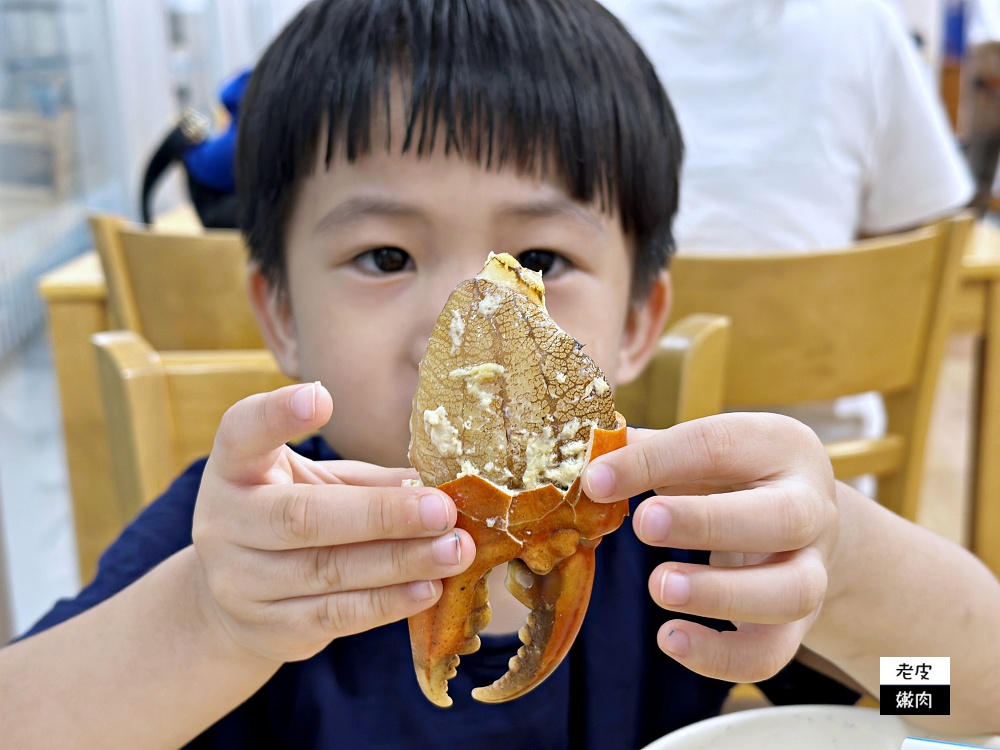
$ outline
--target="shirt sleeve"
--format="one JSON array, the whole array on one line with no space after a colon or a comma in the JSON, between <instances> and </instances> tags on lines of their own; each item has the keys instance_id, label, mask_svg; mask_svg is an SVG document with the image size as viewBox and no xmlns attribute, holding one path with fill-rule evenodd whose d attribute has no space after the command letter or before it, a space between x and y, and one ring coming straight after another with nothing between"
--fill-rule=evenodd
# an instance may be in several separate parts
<instances>
[{"instance_id":1,"label":"shirt sleeve","mask_svg":"<svg viewBox=\"0 0 1000 750\"><path fill-rule=\"evenodd\" d=\"M916 50L902 27L887 9L872 3L873 22L881 29L877 37L883 40L873 71L876 121L868 159L869 167L860 215L859 233L872 235L889 233L937 219L966 205L971 198L973 190L971 178L942 106Z\"/></svg>"},{"instance_id":2,"label":"shirt sleeve","mask_svg":"<svg viewBox=\"0 0 1000 750\"><path fill-rule=\"evenodd\" d=\"M30 637L84 612L116 594L144 575L157 565L190 544L194 506L205 464L204 458L191 466L168 488L164 494L144 509L100 558L97 572L93 580L74 598L59 600L22 638Z\"/></svg>"},{"instance_id":3,"label":"shirt sleeve","mask_svg":"<svg viewBox=\"0 0 1000 750\"><path fill-rule=\"evenodd\" d=\"M773 677L758 683L758 687L775 705L816 704L854 705L862 696L854 690L833 679L814 670L797 661L793 660Z\"/></svg>"}]
</instances>

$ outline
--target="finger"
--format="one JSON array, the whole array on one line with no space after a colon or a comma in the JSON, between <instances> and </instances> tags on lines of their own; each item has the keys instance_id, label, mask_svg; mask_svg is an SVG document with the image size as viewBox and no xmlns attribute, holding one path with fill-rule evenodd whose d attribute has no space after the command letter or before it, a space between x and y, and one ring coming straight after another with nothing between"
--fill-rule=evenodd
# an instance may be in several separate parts
<instances>
[{"instance_id":1,"label":"finger","mask_svg":"<svg viewBox=\"0 0 1000 750\"><path fill-rule=\"evenodd\" d=\"M407 582L438 579L456 575L466 570L475 558L475 543L465 530L453 530L436 538L416 540L394 540L278 552L272 551L249 550L238 570L246 598L256 602L265 602L324 594L379 588Z\"/></svg>"},{"instance_id":2,"label":"finger","mask_svg":"<svg viewBox=\"0 0 1000 750\"><path fill-rule=\"evenodd\" d=\"M789 474L826 455L814 432L794 419L774 414L741 414L733 413L714 416L682 423L665 430L631 432L628 445L594 459L584 470L581 480L584 492L595 501L611 501L631 497L651 489L705 483L721 488L748 486L759 481Z\"/></svg>"},{"instance_id":3,"label":"finger","mask_svg":"<svg viewBox=\"0 0 1000 750\"><path fill-rule=\"evenodd\" d=\"M812 543L818 535L830 522L830 515L836 512L833 504L827 501L816 487L797 479L785 479L750 489L703 496L651 497L641 503L634 513L633 528L640 539L649 545L723 552L766 553L799 549Z\"/></svg>"},{"instance_id":4,"label":"finger","mask_svg":"<svg viewBox=\"0 0 1000 750\"><path fill-rule=\"evenodd\" d=\"M772 556L767 563L738 568L717 568L709 566L674 563L666 563L657 567L650 576L648 586L653 600L661 607L676 612L738 622L750 622L762 624L779 624L798 620L816 611L822 602L827 588L826 571L817 551L810 549L794 553Z\"/></svg>"},{"instance_id":5,"label":"finger","mask_svg":"<svg viewBox=\"0 0 1000 750\"><path fill-rule=\"evenodd\" d=\"M210 461L214 472L228 481L240 484L254 483L273 466L285 443L305 433L317 429L329 420L333 406L329 392L319 382L288 386L266 393L253 395L236 403L224 415L217 431Z\"/></svg>"},{"instance_id":6,"label":"finger","mask_svg":"<svg viewBox=\"0 0 1000 750\"><path fill-rule=\"evenodd\" d=\"M780 625L739 624L737 630L720 632L703 625L684 620L672 620L665 623L658 632L657 641L661 650L692 671L707 677L734 682L747 683L757 682L772 677L794 657L807 629L810 618Z\"/></svg>"},{"instance_id":7,"label":"finger","mask_svg":"<svg viewBox=\"0 0 1000 750\"><path fill-rule=\"evenodd\" d=\"M235 508L228 508L226 520L231 541L246 547L266 550L295 549L350 544L385 539L419 538L439 535L453 527L457 519L457 511L453 500L445 493L433 488L359 487L348 485L297 485L265 485L253 488Z\"/></svg>"},{"instance_id":8,"label":"finger","mask_svg":"<svg viewBox=\"0 0 1000 750\"><path fill-rule=\"evenodd\" d=\"M299 598L275 603L270 606L279 612L270 619L290 623L298 630L305 626L313 630L316 638L328 641L333 638L356 634L412 616L428 608L438 600L443 589L441 580L418 581L379 588Z\"/></svg>"},{"instance_id":9,"label":"finger","mask_svg":"<svg viewBox=\"0 0 1000 750\"><path fill-rule=\"evenodd\" d=\"M372 487L377 486L395 487L402 486L404 480L416 479L418 475L413 468L388 468L364 462L340 459L323 461L313 461L293 452L291 456L293 475L292 481L298 483L321 484L347 484Z\"/></svg>"}]
</instances>

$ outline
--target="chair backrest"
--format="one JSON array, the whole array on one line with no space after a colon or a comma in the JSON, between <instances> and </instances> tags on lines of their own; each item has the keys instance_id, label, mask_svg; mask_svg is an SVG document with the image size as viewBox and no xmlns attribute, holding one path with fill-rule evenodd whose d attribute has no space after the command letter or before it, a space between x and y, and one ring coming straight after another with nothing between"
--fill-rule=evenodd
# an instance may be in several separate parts
<instances>
[{"instance_id":1,"label":"chair backrest","mask_svg":"<svg viewBox=\"0 0 1000 750\"><path fill-rule=\"evenodd\" d=\"M237 231L214 230L196 234L179 232L171 233L135 228L120 218L95 214L89 218L92 235L99 254L107 283L109 311L115 327L140 333L157 351L245 349L261 349L264 344L248 301L245 286L247 270L247 248Z\"/></svg>"},{"instance_id":2,"label":"chair backrest","mask_svg":"<svg viewBox=\"0 0 1000 750\"><path fill-rule=\"evenodd\" d=\"M615 406L632 425L660 429L685 421L721 412L730 322L724 315L692 314L671 325L659 341L657 350L649 364L634 382L616 389Z\"/></svg>"},{"instance_id":3,"label":"chair backrest","mask_svg":"<svg viewBox=\"0 0 1000 750\"><path fill-rule=\"evenodd\" d=\"M271 390L291 383L280 371L272 355L266 349L204 351L158 352L137 333L130 331L112 331L95 334L92 338L97 357L102 400L108 426L109 447L121 520L124 525L144 505L157 497L189 462L209 453L222 415L233 403L252 394Z\"/></svg>"},{"instance_id":4,"label":"chair backrest","mask_svg":"<svg viewBox=\"0 0 1000 750\"><path fill-rule=\"evenodd\" d=\"M972 219L965 214L921 229L860 242L848 248L804 253L730 256L677 256L672 262L675 318L702 311L729 316L733 323L723 401L729 407L757 408L822 400L869 391L881 392L886 402L889 429L885 438L827 444L837 477L846 478L871 473L879 477L878 501L910 519L915 519L927 427L963 251Z\"/></svg>"}]
</instances>

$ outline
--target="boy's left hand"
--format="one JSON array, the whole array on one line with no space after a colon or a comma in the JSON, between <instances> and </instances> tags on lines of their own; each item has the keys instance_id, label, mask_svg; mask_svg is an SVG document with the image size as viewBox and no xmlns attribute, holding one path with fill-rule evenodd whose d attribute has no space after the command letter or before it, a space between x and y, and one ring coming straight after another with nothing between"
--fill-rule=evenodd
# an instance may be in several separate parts
<instances>
[{"instance_id":1,"label":"boy's left hand","mask_svg":"<svg viewBox=\"0 0 1000 750\"><path fill-rule=\"evenodd\" d=\"M583 473L583 490L595 501L611 501L631 497L652 489L658 494L639 505L632 522L638 538L650 545L711 551L711 566L665 562L651 573L648 589L657 605L673 611L733 621L737 630L721 632L680 618L666 622L658 633L659 648L695 672L735 682L753 682L770 677L792 659L819 610L827 590L827 566L836 544L838 523L833 473L827 453L814 433L800 422L777 414L721 414L659 431L630 429L628 446L594 460Z\"/></svg>"}]
</instances>

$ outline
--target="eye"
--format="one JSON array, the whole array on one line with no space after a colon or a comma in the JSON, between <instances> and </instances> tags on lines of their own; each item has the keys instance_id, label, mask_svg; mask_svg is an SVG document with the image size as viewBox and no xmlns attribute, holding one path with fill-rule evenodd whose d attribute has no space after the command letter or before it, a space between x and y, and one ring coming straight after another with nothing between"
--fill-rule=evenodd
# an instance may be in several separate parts
<instances>
[{"instance_id":1,"label":"eye","mask_svg":"<svg viewBox=\"0 0 1000 750\"><path fill-rule=\"evenodd\" d=\"M571 267L570 262L563 256L552 251L532 249L522 252L518 257L519 262L523 267L542 273L546 281L560 275Z\"/></svg>"},{"instance_id":2,"label":"eye","mask_svg":"<svg viewBox=\"0 0 1000 750\"><path fill-rule=\"evenodd\" d=\"M381 247L366 252L356 257L353 262L357 267L366 272L374 274L390 274L412 269L413 263L411 256L405 251L397 247Z\"/></svg>"}]
</instances>

